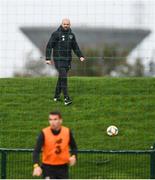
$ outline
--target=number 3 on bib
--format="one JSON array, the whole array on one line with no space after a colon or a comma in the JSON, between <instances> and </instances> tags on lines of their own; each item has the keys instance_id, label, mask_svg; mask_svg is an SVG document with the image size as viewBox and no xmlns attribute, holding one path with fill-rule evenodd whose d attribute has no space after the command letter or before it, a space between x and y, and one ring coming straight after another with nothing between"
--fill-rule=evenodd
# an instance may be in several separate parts
<instances>
[{"instance_id":1,"label":"number 3 on bib","mask_svg":"<svg viewBox=\"0 0 155 180\"><path fill-rule=\"evenodd\" d=\"M58 146L60 145L56 146L55 154L56 152L56 154L60 154L61 152L62 151L60 146Z\"/></svg>"}]
</instances>

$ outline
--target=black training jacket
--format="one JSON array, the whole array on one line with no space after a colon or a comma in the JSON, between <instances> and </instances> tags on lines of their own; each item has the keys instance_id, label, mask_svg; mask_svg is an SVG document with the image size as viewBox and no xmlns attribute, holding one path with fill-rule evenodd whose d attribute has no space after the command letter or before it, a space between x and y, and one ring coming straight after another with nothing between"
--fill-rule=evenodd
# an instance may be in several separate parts
<instances>
[{"instance_id":1,"label":"black training jacket","mask_svg":"<svg viewBox=\"0 0 155 180\"><path fill-rule=\"evenodd\" d=\"M72 58L72 49L76 55L80 58L81 57L83 57L83 55L77 43L76 38L74 34L70 28L68 30L64 30L62 26L61 26L54 32L53 32L47 44L46 51L46 60L51 60L51 56L52 50L53 48L53 59L57 65L58 61L63 67L63 65L66 66L70 65Z\"/></svg>"}]
</instances>

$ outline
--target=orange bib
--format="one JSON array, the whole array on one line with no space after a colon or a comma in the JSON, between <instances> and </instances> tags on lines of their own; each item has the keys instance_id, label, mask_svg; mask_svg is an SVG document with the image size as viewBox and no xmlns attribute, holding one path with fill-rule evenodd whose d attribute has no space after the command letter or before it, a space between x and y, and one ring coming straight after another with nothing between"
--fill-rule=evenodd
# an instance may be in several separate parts
<instances>
[{"instance_id":1,"label":"orange bib","mask_svg":"<svg viewBox=\"0 0 155 180\"><path fill-rule=\"evenodd\" d=\"M44 135L44 142L42 156L42 162L46 164L53 165L60 165L65 164L69 162L70 153L69 152L69 136L70 138L69 132L69 128L62 126L61 129L60 133L58 135L54 135L51 131L51 127L50 126L46 128L45 128L42 130Z\"/></svg>"}]
</instances>

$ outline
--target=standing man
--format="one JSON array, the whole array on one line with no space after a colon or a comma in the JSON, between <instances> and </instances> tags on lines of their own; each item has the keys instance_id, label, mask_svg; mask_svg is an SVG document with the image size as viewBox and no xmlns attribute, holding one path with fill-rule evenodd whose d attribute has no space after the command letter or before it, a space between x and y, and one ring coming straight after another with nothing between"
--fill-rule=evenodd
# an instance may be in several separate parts
<instances>
[{"instance_id":1,"label":"standing man","mask_svg":"<svg viewBox=\"0 0 155 180\"><path fill-rule=\"evenodd\" d=\"M60 113L61 112L50 112L49 115L49 120L50 126L44 128L38 138L33 154L33 161L34 165L33 176L43 176L43 178L54 179L67 179L69 178L68 165L72 166L75 165L77 157L77 146L72 134L71 130L69 128L62 126L62 117ZM42 149L42 164L40 167L39 160L39 155L41 151ZM71 148L71 154L70 156L70 152L69 148Z\"/></svg>"},{"instance_id":2,"label":"standing man","mask_svg":"<svg viewBox=\"0 0 155 180\"><path fill-rule=\"evenodd\" d=\"M62 22L61 26L54 32L52 34L46 48L46 63L48 64L52 64L51 59L51 52L52 53L53 57L53 60L56 68L59 74L59 75L55 91L54 102L60 101L60 96L61 92L63 92L64 98L64 104L67 105L71 104L73 102L72 101L69 96L68 92L67 81L67 74L69 70L71 67L72 53L72 49L81 61L84 61L85 59L77 43L75 36L70 27L71 26L70 21L69 19L63 19ZM53 48L53 54L52 51L52 50Z\"/></svg>"}]
</instances>

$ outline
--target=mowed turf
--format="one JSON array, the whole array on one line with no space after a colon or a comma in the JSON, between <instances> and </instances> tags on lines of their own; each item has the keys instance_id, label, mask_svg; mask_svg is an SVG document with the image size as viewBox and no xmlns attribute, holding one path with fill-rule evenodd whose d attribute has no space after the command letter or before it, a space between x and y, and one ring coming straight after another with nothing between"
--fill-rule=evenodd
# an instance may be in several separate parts
<instances>
[{"instance_id":1,"label":"mowed turf","mask_svg":"<svg viewBox=\"0 0 155 180\"><path fill-rule=\"evenodd\" d=\"M70 95L73 100L73 105L66 107L62 102L56 103L51 100L53 96L56 82L56 78L22 78L0 79L0 147L13 148L33 148L38 134L42 128L48 126L48 112L55 110L60 110L62 113L65 125L71 128L76 139L79 149L148 149L155 141L155 78L119 78L85 77L73 77L69 78L69 87ZM107 136L106 129L110 125L116 125L120 131L117 137L111 137Z\"/></svg>"},{"instance_id":2,"label":"mowed turf","mask_svg":"<svg viewBox=\"0 0 155 180\"><path fill-rule=\"evenodd\" d=\"M43 127L48 126L48 112L55 110L61 110L64 120L64 124L72 129L78 145L79 149L94 149L125 150L148 150L155 141L155 114L154 110L155 104L155 79L151 78L114 78L70 77L69 84L70 95L73 100L73 105L66 107L62 103L56 103L51 100L53 96L56 82L56 78L22 78L0 79L0 148L33 148L37 137ZM149 154L102 154L87 153L78 155L78 164L70 169L70 178L124 178L150 178L150 158ZM23 153L17 152L7 154L7 178L32 178L32 156L31 152ZM107 137L106 130L109 125L116 125L120 131L117 137Z\"/></svg>"}]
</instances>

